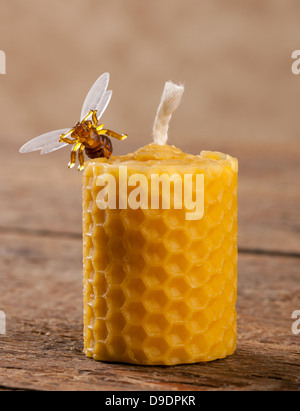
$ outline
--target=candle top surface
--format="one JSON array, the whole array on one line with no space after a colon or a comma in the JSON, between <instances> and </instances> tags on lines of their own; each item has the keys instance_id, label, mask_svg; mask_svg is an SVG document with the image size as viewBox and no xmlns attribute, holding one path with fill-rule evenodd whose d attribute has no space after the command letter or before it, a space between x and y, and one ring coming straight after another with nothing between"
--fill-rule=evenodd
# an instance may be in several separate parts
<instances>
[{"instance_id":1,"label":"candle top surface","mask_svg":"<svg viewBox=\"0 0 300 411\"><path fill-rule=\"evenodd\" d=\"M174 165L179 163L183 165L200 166L204 168L217 165L228 166L236 173L238 170L238 160L229 155L218 152L203 151L198 155L193 155L185 153L176 147L167 144L163 145L153 143L139 149L133 153L128 154L123 156L113 157L109 159L104 159L102 158L91 160L86 163L86 168L90 165L117 165L126 163L126 165L142 163L143 167L147 165L158 163Z\"/></svg>"}]
</instances>

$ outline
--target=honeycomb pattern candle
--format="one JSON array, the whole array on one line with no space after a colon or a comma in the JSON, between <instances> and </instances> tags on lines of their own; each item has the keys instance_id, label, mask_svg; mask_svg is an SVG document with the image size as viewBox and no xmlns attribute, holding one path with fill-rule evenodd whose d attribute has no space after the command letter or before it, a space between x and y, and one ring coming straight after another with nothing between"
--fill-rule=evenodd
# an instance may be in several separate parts
<instances>
[{"instance_id":1,"label":"honeycomb pattern candle","mask_svg":"<svg viewBox=\"0 0 300 411\"><path fill-rule=\"evenodd\" d=\"M84 339L86 355L97 360L121 362L149 365L171 365L213 360L223 358L234 353L236 346L237 250L237 160L227 155L214 152L203 152L197 156L188 155L166 143L169 121L181 98L183 88L167 83L157 115L154 128L154 143L126 156L88 161L84 175L83 202L84 274ZM178 193L191 200L181 202ZM191 204L195 207L194 213Z\"/></svg>"}]
</instances>

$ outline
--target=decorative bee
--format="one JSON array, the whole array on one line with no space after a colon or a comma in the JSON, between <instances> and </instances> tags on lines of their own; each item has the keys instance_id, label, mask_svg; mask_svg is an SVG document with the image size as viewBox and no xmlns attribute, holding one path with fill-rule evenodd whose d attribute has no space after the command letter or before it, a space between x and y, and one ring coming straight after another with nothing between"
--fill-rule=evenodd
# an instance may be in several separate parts
<instances>
[{"instance_id":1,"label":"decorative bee","mask_svg":"<svg viewBox=\"0 0 300 411\"><path fill-rule=\"evenodd\" d=\"M115 138L122 141L128 137L124 134L120 135L110 130L104 128L104 125L99 125L99 121L106 109L112 97L112 91L107 91L108 84L110 78L109 73L104 73L95 83L90 90L83 104L81 115L81 121L76 124L72 129L64 129L53 131L35 138L27 143L20 149L20 153L27 153L40 150L42 154L47 154L53 152L62 148L69 144L74 146L71 152L71 159L68 167L73 168L76 163L76 157L78 152L79 167L79 171L83 170L84 166L84 151L89 158L109 158L112 154L113 150L111 141L109 137Z\"/></svg>"}]
</instances>

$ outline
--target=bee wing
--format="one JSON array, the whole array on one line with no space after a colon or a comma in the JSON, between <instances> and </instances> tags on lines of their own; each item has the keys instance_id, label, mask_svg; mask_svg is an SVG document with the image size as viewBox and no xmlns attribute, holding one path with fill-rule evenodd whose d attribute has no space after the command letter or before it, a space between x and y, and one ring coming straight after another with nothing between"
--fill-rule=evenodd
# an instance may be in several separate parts
<instances>
[{"instance_id":1,"label":"bee wing","mask_svg":"<svg viewBox=\"0 0 300 411\"><path fill-rule=\"evenodd\" d=\"M56 151L68 145L68 143L60 142L58 144L57 140L56 142L50 143L41 150L41 155L48 154L52 152Z\"/></svg>"},{"instance_id":2,"label":"bee wing","mask_svg":"<svg viewBox=\"0 0 300 411\"><path fill-rule=\"evenodd\" d=\"M103 73L94 84L87 95L82 108L81 117L81 121L84 119L91 110L96 110L98 105L106 91L108 86L110 77L109 73Z\"/></svg>"},{"instance_id":3,"label":"bee wing","mask_svg":"<svg viewBox=\"0 0 300 411\"><path fill-rule=\"evenodd\" d=\"M105 111L111 99L112 95L112 91L106 91L103 95L100 101L97 106L97 117L99 121L101 117Z\"/></svg>"},{"instance_id":4,"label":"bee wing","mask_svg":"<svg viewBox=\"0 0 300 411\"><path fill-rule=\"evenodd\" d=\"M64 147L67 144L59 142L61 136L66 133L71 129L63 129L50 132L37 137L32 140L28 142L20 148L20 153L27 153L36 151L41 150L41 154L46 154Z\"/></svg>"}]
</instances>

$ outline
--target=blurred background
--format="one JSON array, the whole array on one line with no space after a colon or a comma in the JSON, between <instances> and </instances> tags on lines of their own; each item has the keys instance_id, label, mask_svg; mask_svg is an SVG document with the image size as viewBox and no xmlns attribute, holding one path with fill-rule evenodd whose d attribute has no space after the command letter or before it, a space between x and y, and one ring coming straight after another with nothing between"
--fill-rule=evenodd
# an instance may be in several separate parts
<instances>
[{"instance_id":1,"label":"blurred background","mask_svg":"<svg viewBox=\"0 0 300 411\"><path fill-rule=\"evenodd\" d=\"M150 142L155 113L165 81L184 82L186 89L183 104L172 120L171 141L184 149L190 145L200 150L208 140L211 147L218 148L219 142L255 140L259 142L270 139L288 141L299 138L298 116L300 101L300 84L290 71L292 51L299 48L299 26L300 4L298 0L227 0L153 0L144 2L137 0L64 0L41 1L1 0L0 27L0 49L5 51L7 58L7 75L0 78L1 139L14 140L14 148L31 137L50 130L72 126L78 119L82 103L89 88L102 72L109 71L114 97L103 119L110 128L129 133L130 138L126 144L118 146L116 153L123 153Z\"/></svg>"},{"instance_id":2,"label":"blurred background","mask_svg":"<svg viewBox=\"0 0 300 411\"><path fill-rule=\"evenodd\" d=\"M112 102L102 119L106 126L118 132L126 132L130 136L126 142L114 142L115 155L124 154L151 142L153 121L165 82L169 80L184 83L186 89L182 103L172 120L169 142L195 155L202 150L224 151L240 159L240 205L244 226L257 224L257 239L241 231L243 244L257 244L271 227L262 227L258 215L276 207L262 186L259 201L253 195L243 196L246 190L259 190L259 182L263 173L270 178L269 188L281 199L278 186L296 203L295 187L287 186L286 168L293 167L299 171L299 138L300 78L291 73L292 52L300 47L300 30L299 26L300 4L299 0L153 0L149 1L131 0L26 0L0 0L0 49L5 51L7 60L7 75L0 75L1 157L1 188L0 209L5 211L0 219L0 227L36 227L80 232L80 176L76 170L69 171L66 166L69 160L69 147L42 158L36 153L21 156L18 152L19 147L32 138L48 131L73 126L79 119L82 104L89 89L102 72L111 72L110 88L114 91ZM296 224L296 211L292 207L289 211L282 209L280 216L292 215L291 225ZM290 147L288 158L281 159L285 147ZM61 202L60 214L56 209L58 197ZM71 206L74 210L71 218L66 212ZM47 191L39 195L43 186ZM282 239L278 239L278 245L282 246Z\"/></svg>"}]
</instances>

